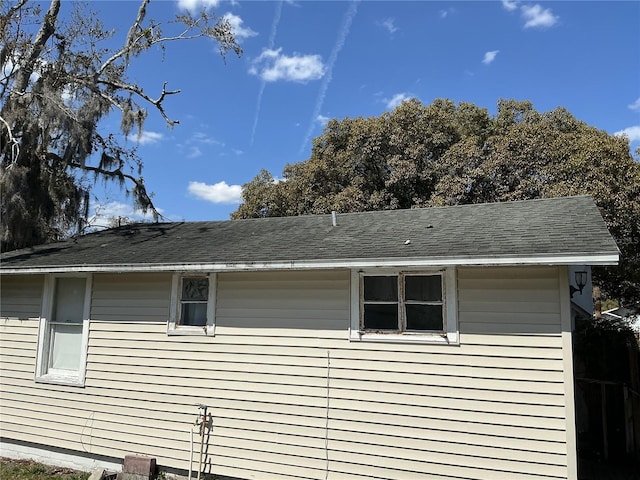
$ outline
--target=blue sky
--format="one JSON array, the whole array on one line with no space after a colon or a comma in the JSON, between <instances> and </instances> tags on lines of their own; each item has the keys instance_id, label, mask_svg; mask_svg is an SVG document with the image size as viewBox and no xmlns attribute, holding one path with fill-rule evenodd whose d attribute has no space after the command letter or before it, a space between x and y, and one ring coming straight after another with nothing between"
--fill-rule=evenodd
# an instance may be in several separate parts
<instances>
[{"instance_id":1,"label":"blue sky","mask_svg":"<svg viewBox=\"0 0 640 480\"><path fill-rule=\"evenodd\" d=\"M183 92L166 100L167 115L181 123L169 130L160 116L151 111L137 149L144 163L144 178L158 208L170 220L204 220L227 219L240 202L240 187L264 168L279 177L285 164L302 161L310 157L312 139L320 134L327 119L379 115L412 96L429 105L436 97L473 103L494 113L499 98L530 100L539 112L565 106L575 117L610 133L627 132L633 151L640 145L640 1L566 2L495 1L491 2L273 1L152 0L148 16L163 21L186 9L208 8L231 21L245 54L239 58L230 53L223 62L214 43L207 40L170 44L163 62L159 51L151 51L134 61L129 74L155 98L166 80L168 89L179 89ZM102 1L91 4L109 28L114 27L122 38L139 5L134 1ZM107 190L97 189L96 207L101 216L138 216L115 187ZM101 128L116 131L120 120L113 114Z\"/></svg>"}]
</instances>

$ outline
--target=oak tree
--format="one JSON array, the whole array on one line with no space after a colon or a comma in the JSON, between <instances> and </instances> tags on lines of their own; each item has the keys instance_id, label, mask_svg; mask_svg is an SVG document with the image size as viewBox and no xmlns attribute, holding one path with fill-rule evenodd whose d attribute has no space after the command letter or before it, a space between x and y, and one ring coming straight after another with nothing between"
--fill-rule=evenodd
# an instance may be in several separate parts
<instances>
[{"instance_id":1,"label":"oak tree","mask_svg":"<svg viewBox=\"0 0 640 480\"><path fill-rule=\"evenodd\" d=\"M285 166L281 182L265 171L243 186L243 202L231 216L237 218L328 213L333 210L341 212L436 206L544 198L587 194L593 197L621 251L619 267L596 269L597 279L608 295L628 303L640 301L640 163L631 156L628 138L610 135L577 119L562 107L541 114L527 101L499 100L495 116L472 104L439 99L426 106L415 100L405 101L393 111L372 118L347 118L329 121L322 134L314 140L309 160Z\"/></svg>"},{"instance_id":2,"label":"oak tree","mask_svg":"<svg viewBox=\"0 0 640 480\"><path fill-rule=\"evenodd\" d=\"M87 4L52 0L46 9L39 2L19 0L15 2L2 2L0 9L0 135L1 247L3 251L32 245L59 238L73 228L82 229L88 214L90 189L96 181L115 182L129 193L136 207L157 217L158 213L142 177L142 162L133 147L118 139L133 134L140 135L149 110L156 111L170 127L179 123L165 111L164 102L167 97L177 94L179 90L160 84L153 93L126 77L129 68L138 57L153 48L163 49L168 42L208 38L216 41L223 56L230 51L240 55L242 51L235 40L229 23L204 10L197 15L190 13L180 14L170 22L160 23L147 16L150 0L142 0L128 30L117 32L105 27L96 13L92 12ZM98 128L100 121L112 113L119 114L122 137L113 132L104 133Z\"/></svg>"}]
</instances>

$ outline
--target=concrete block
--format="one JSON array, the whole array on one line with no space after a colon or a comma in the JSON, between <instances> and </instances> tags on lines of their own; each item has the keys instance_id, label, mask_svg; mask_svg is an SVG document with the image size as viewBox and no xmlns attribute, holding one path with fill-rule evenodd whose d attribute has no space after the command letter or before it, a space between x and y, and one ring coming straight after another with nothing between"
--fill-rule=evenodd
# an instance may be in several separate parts
<instances>
[{"instance_id":1,"label":"concrete block","mask_svg":"<svg viewBox=\"0 0 640 480\"><path fill-rule=\"evenodd\" d=\"M103 480L105 472L106 471L102 468L97 468L92 471L92 472L89 477L88 480Z\"/></svg>"},{"instance_id":2,"label":"concrete block","mask_svg":"<svg viewBox=\"0 0 640 480\"><path fill-rule=\"evenodd\" d=\"M136 455L125 455L122 472L124 477L132 480L147 479L153 478L156 468L156 459L152 457L147 457Z\"/></svg>"}]
</instances>

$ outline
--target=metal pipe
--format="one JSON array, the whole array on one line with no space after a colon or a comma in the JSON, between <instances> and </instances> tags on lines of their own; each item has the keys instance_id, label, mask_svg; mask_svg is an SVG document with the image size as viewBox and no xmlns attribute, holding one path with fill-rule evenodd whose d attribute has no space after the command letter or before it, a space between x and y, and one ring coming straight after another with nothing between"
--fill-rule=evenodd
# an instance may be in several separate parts
<instances>
[{"instance_id":1,"label":"metal pipe","mask_svg":"<svg viewBox=\"0 0 640 480\"><path fill-rule=\"evenodd\" d=\"M198 472L197 480L201 480L202 466L204 447L204 438L207 425L207 406L203 404L198 405L199 410L198 419L195 424L199 424L201 440L200 447L199 457Z\"/></svg>"},{"instance_id":2,"label":"metal pipe","mask_svg":"<svg viewBox=\"0 0 640 480\"><path fill-rule=\"evenodd\" d=\"M203 422L200 427L201 438L200 451L199 457L198 472L197 480L201 480L202 466L203 455L204 433L204 422Z\"/></svg>"},{"instance_id":3,"label":"metal pipe","mask_svg":"<svg viewBox=\"0 0 640 480\"><path fill-rule=\"evenodd\" d=\"M192 474L193 454L193 424L190 429L190 452L189 465L189 469L188 480L192 480Z\"/></svg>"}]
</instances>

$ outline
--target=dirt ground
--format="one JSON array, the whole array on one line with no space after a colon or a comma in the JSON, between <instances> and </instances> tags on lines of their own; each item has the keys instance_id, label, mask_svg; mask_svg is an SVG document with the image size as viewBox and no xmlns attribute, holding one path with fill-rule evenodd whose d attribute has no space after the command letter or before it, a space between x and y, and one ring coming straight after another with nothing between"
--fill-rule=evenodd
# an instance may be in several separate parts
<instances>
[{"instance_id":1,"label":"dirt ground","mask_svg":"<svg viewBox=\"0 0 640 480\"><path fill-rule=\"evenodd\" d=\"M67 468L46 465L30 460L19 460L0 457L0 480L85 480L89 477L89 473L81 472Z\"/></svg>"},{"instance_id":2,"label":"dirt ground","mask_svg":"<svg viewBox=\"0 0 640 480\"><path fill-rule=\"evenodd\" d=\"M0 480L87 480L89 473L76 471L68 468L46 465L30 460L17 460L0 457ZM579 467L579 480L640 480L640 465L622 464L605 464L581 459Z\"/></svg>"}]
</instances>

